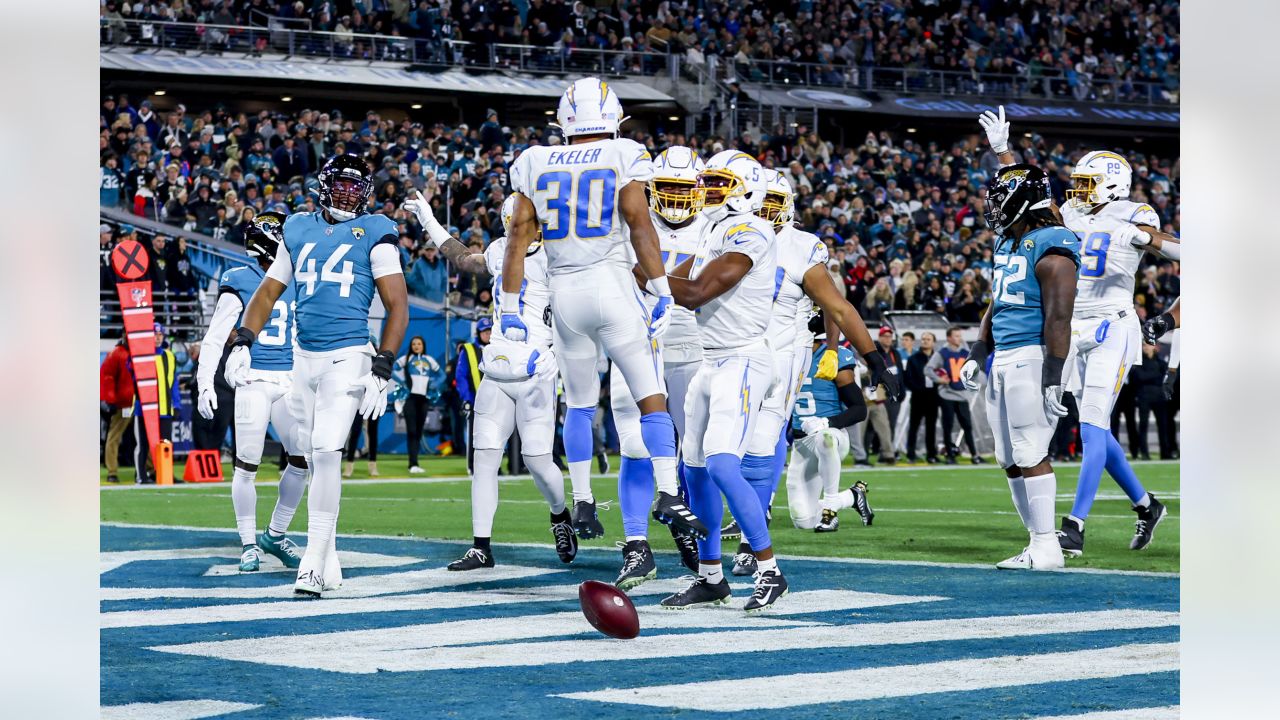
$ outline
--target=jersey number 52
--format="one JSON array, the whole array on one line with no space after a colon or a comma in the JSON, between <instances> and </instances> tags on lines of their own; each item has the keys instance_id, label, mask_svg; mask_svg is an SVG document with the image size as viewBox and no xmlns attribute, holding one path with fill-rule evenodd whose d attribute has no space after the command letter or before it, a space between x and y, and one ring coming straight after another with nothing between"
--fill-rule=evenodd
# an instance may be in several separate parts
<instances>
[{"instance_id":1,"label":"jersey number 52","mask_svg":"<svg viewBox=\"0 0 1280 720\"><path fill-rule=\"evenodd\" d=\"M1012 291L1011 286L1025 279L1027 274L1027 258L1017 255L997 255L995 259L996 265L993 270L992 296L1000 303L1014 305L1025 305L1025 293L1020 291Z\"/></svg>"}]
</instances>

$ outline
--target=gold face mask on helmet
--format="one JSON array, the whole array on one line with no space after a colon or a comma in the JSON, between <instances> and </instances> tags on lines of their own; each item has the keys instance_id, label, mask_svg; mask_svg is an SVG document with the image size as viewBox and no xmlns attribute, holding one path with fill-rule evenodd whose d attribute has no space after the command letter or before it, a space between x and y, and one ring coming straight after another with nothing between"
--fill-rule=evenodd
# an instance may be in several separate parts
<instances>
[{"instance_id":1,"label":"gold face mask on helmet","mask_svg":"<svg viewBox=\"0 0 1280 720\"><path fill-rule=\"evenodd\" d=\"M698 210L717 207L725 204L730 198L747 195L747 191L744 182L733 173L725 169L708 169L699 174L698 182L695 192L695 206Z\"/></svg>"},{"instance_id":2,"label":"gold face mask on helmet","mask_svg":"<svg viewBox=\"0 0 1280 720\"><path fill-rule=\"evenodd\" d=\"M653 211L666 220L673 223L681 223L694 216L699 210L697 199L697 181L669 178L656 178L650 181L650 206Z\"/></svg>"},{"instance_id":3,"label":"gold face mask on helmet","mask_svg":"<svg viewBox=\"0 0 1280 720\"><path fill-rule=\"evenodd\" d=\"M757 215L775 225L780 226L792 220L791 199L790 194L770 190L766 195L761 208Z\"/></svg>"},{"instance_id":4,"label":"gold face mask on helmet","mask_svg":"<svg viewBox=\"0 0 1280 720\"><path fill-rule=\"evenodd\" d=\"M1100 174L1078 174L1074 173L1070 176L1074 186L1066 190L1066 197L1067 201L1077 205L1091 206L1098 204L1097 189L1103 178Z\"/></svg>"}]
</instances>

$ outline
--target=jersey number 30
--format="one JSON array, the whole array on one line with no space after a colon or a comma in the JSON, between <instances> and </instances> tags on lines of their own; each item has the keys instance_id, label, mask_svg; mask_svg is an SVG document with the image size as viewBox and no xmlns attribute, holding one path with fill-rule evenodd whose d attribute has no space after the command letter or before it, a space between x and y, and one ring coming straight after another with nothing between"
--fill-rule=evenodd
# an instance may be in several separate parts
<instances>
[{"instance_id":1,"label":"jersey number 30","mask_svg":"<svg viewBox=\"0 0 1280 720\"><path fill-rule=\"evenodd\" d=\"M309 257L315 247L315 243L305 243L299 254L294 276L296 282L305 285L306 295L315 294L317 282L331 282L339 285L339 295L344 298L349 297L351 286L354 282L353 262L349 260L343 262L343 258L352 247L352 244L339 244L323 264L320 274L315 273L316 259ZM337 270L340 262L341 269Z\"/></svg>"},{"instance_id":2,"label":"jersey number 30","mask_svg":"<svg viewBox=\"0 0 1280 720\"><path fill-rule=\"evenodd\" d=\"M616 199L616 172L610 168L584 170L576 176L566 171L547 172L539 176L535 184L535 191L540 195L545 194L548 216L542 224L544 242L562 240L569 236L572 222L572 232L578 239L593 239L607 236L611 233ZM597 202L593 203L593 196L599 193Z\"/></svg>"}]
</instances>

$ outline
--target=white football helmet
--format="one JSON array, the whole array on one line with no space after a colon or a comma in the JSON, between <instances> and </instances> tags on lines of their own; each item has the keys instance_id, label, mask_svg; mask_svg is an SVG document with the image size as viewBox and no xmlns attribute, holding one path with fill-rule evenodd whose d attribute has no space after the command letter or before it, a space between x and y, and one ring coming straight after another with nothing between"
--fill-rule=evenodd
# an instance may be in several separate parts
<instances>
[{"instance_id":1,"label":"white football helmet","mask_svg":"<svg viewBox=\"0 0 1280 720\"><path fill-rule=\"evenodd\" d=\"M566 138L587 134L605 134L616 135L621 124L626 118L616 92L604 81L596 77L588 77L574 81L561 96L557 112L557 124Z\"/></svg>"},{"instance_id":2,"label":"white football helmet","mask_svg":"<svg viewBox=\"0 0 1280 720\"><path fill-rule=\"evenodd\" d=\"M669 223L678 224L691 219L698 211L695 197L699 175L706 167L705 163L692 149L682 146L671 146L659 154L654 161L654 177L648 182L650 209Z\"/></svg>"},{"instance_id":3,"label":"white football helmet","mask_svg":"<svg viewBox=\"0 0 1280 720\"><path fill-rule=\"evenodd\" d=\"M517 198L521 193L511 193L504 201L500 211L500 216L503 228L504 236L510 237L510 229L514 214ZM542 235L541 226L539 226L536 236L530 243L527 250L527 255L531 255L537 252L540 248L542 244Z\"/></svg>"},{"instance_id":4,"label":"white football helmet","mask_svg":"<svg viewBox=\"0 0 1280 720\"><path fill-rule=\"evenodd\" d=\"M1088 208L1102 203L1127 199L1130 194L1132 178L1132 167L1122 155L1108 151L1092 151L1084 156L1076 165L1071 175L1073 187L1066 191L1067 204L1077 207Z\"/></svg>"},{"instance_id":5,"label":"white football helmet","mask_svg":"<svg viewBox=\"0 0 1280 720\"><path fill-rule=\"evenodd\" d=\"M736 150L725 150L716 154L707 162L706 167L700 174L697 195L699 209L716 223L733 214L755 213L761 209L768 189L768 183L763 167L749 154Z\"/></svg>"},{"instance_id":6,"label":"white football helmet","mask_svg":"<svg viewBox=\"0 0 1280 720\"><path fill-rule=\"evenodd\" d=\"M762 207L757 214L762 218L772 223L776 228L780 228L794 219L794 196L791 185L785 176L777 170L765 168L764 172L767 179L767 192Z\"/></svg>"}]
</instances>

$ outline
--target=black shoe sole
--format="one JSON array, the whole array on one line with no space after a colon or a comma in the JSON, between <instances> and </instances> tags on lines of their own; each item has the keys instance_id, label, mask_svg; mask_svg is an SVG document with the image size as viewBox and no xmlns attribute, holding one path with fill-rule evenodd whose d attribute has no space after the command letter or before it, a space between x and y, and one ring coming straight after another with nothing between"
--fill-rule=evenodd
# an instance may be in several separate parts
<instances>
[{"instance_id":1,"label":"black shoe sole","mask_svg":"<svg viewBox=\"0 0 1280 720\"><path fill-rule=\"evenodd\" d=\"M626 592L646 582L656 579L657 575L656 567L644 575L636 576L632 576L625 579L616 580L614 584L617 588Z\"/></svg>"},{"instance_id":2,"label":"black shoe sole","mask_svg":"<svg viewBox=\"0 0 1280 720\"><path fill-rule=\"evenodd\" d=\"M1164 520L1168 513L1167 508L1162 505L1160 514L1159 515L1152 525L1147 542L1141 546L1135 548L1131 545L1130 549L1134 551L1140 551L1149 547L1154 540L1154 534L1160 523Z\"/></svg>"},{"instance_id":3,"label":"black shoe sole","mask_svg":"<svg viewBox=\"0 0 1280 720\"><path fill-rule=\"evenodd\" d=\"M724 598L677 606L660 604L659 607L668 610L676 610L681 611L696 607L723 605L729 603L733 596L726 596Z\"/></svg>"},{"instance_id":4,"label":"black shoe sole","mask_svg":"<svg viewBox=\"0 0 1280 720\"><path fill-rule=\"evenodd\" d=\"M760 613L774 606L780 600L784 597L789 594L789 589L783 591L775 598L769 604L757 607L747 607L744 605L743 611L747 613Z\"/></svg>"}]
</instances>

